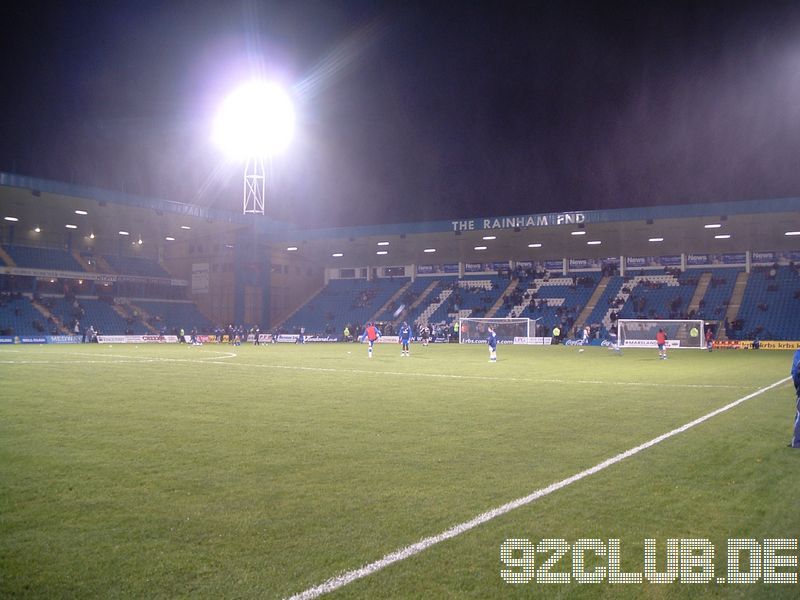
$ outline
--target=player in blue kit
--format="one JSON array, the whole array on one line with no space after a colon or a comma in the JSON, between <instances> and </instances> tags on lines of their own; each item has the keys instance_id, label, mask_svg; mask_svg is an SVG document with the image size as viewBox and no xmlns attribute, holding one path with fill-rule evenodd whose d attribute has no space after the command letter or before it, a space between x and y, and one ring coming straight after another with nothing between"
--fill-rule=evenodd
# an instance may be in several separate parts
<instances>
[{"instance_id":1,"label":"player in blue kit","mask_svg":"<svg viewBox=\"0 0 800 600\"><path fill-rule=\"evenodd\" d=\"M796 401L796 412L793 436L791 443L789 445L794 448L800 448L800 349L797 349L794 354L790 373L792 378L795 389Z\"/></svg>"},{"instance_id":2,"label":"player in blue kit","mask_svg":"<svg viewBox=\"0 0 800 600\"><path fill-rule=\"evenodd\" d=\"M399 341L402 345L401 356L410 356L410 352L409 348L411 336L411 329L407 322L403 322L402 326L400 327L399 334Z\"/></svg>"},{"instance_id":3,"label":"player in blue kit","mask_svg":"<svg viewBox=\"0 0 800 600\"><path fill-rule=\"evenodd\" d=\"M497 338L496 334L493 328L490 326L488 329L489 335L487 341L489 348L490 362L496 362L497 358L496 356Z\"/></svg>"}]
</instances>

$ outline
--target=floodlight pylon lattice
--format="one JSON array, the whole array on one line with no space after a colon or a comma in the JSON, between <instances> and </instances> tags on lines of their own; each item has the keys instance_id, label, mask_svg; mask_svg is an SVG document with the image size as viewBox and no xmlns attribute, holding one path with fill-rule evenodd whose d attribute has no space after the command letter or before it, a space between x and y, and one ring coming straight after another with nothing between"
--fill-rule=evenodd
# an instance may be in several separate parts
<instances>
[{"instance_id":1,"label":"floodlight pylon lattice","mask_svg":"<svg viewBox=\"0 0 800 600\"><path fill-rule=\"evenodd\" d=\"M266 178L265 162L263 157L252 157L247 159L244 172L243 195L243 214L265 214Z\"/></svg>"}]
</instances>

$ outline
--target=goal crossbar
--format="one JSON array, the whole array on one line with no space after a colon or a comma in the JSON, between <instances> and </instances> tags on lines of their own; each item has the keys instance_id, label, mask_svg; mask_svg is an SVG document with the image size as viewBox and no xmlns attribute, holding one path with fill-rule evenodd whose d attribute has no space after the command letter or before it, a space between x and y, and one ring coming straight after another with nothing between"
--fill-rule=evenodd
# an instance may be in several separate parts
<instances>
[{"instance_id":1,"label":"goal crossbar","mask_svg":"<svg viewBox=\"0 0 800 600\"><path fill-rule=\"evenodd\" d=\"M459 343L484 343L488 336L488 327L493 328L500 343L513 343L514 337L530 337L531 319L527 318L478 318L466 317L459 320Z\"/></svg>"},{"instance_id":2,"label":"goal crossbar","mask_svg":"<svg viewBox=\"0 0 800 600\"><path fill-rule=\"evenodd\" d=\"M702 320L640 319L617 319L617 330L618 344L622 347L657 347L656 335L659 330L663 330L667 339L667 348L680 348L701 349L705 347L705 326Z\"/></svg>"}]
</instances>

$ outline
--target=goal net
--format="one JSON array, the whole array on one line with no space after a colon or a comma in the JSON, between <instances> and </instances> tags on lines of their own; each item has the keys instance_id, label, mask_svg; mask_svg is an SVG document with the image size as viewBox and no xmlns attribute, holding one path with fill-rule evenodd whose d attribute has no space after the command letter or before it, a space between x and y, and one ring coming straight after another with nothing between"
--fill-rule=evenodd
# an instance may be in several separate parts
<instances>
[{"instance_id":1,"label":"goal net","mask_svg":"<svg viewBox=\"0 0 800 600\"><path fill-rule=\"evenodd\" d=\"M497 336L498 343L513 343L515 337L530 337L530 319L526 318L463 318L460 320L459 337L459 343L486 343L488 336L488 327L492 326Z\"/></svg>"},{"instance_id":2,"label":"goal net","mask_svg":"<svg viewBox=\"0 0 800 600\"><path fill-rule=\"evenodd\" d=\"M618 344L622 347L657 347L656 336L659 329L663 329L667 339L667 348L688 348L701 349L705 347L704 321L700 320L653 320L619 319L617 323Z\"/></svg>"}]
</instances>

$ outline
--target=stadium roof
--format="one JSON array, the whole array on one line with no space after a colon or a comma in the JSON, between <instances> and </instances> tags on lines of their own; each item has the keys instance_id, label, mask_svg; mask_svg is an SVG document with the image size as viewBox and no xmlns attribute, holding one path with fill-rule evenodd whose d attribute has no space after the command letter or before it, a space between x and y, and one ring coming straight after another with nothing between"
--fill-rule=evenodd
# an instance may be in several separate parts
<instances>
[{"instance_id":1,"label":"stadium roof","mask_svg":"<svg viewBox=\"0 0 800 600\"><path fill-rule=\"evenodd\" d=\"M714 253L800 250L800 236L785 236L788 231L800 231L800 198L794 198L591 211L480 217L454 220L329 229L301 229L264 218L161 200L0 173L0 217L15 216L19 227L28 230L36 226L54 232L63 232L66 224L76 224L80 235L117 236L120 229L151 242L163 243L166 236L187 239L200 235L236 236L237 231L254 227L262 239L280 253L295 246L293 253L323 266L355 267L516 260L540 260L564 258L600 258L618 256L659 256L686 253ZM75 210L85 211L87 215L77 215Z\"/></svg>"}]
</instances>

